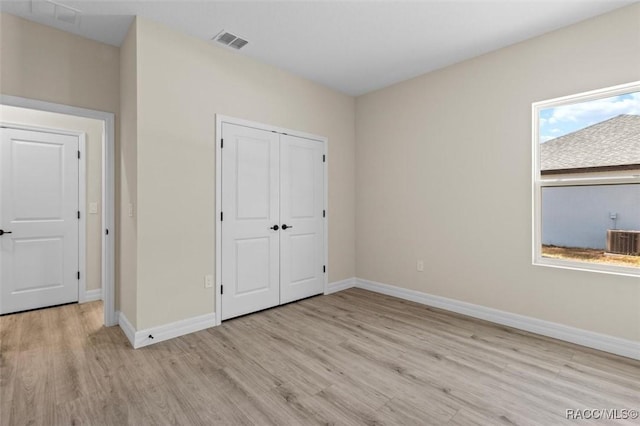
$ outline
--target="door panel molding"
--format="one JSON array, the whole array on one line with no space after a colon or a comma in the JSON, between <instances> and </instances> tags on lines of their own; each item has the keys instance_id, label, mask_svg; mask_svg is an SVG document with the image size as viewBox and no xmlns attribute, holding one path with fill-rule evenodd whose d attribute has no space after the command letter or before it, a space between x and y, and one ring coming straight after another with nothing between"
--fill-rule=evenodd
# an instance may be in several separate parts
<instances>
[{"instance_id":1,"label":"door panel molding","mask_svg":"<svg viewBox=\"0 0 640 426\"><path fill-rule=\"evenodd\" d=\"M79 228L78 231L79 238L78 245L78 257L80 277L78 284L78 302L82 303L94 300L87 298L86 281L86 195L86 133L78 131L73 131L42 126L29 125L20 123L0 122L0 126L10 129L24 130L42 132L63 135L73 136L78 138L78 150L80 153L79 163L78 190L78 206L81 213L78 223ZM101 294L104 288L101 286Z\"/></svg>"},{"instance_id":2,"label":"door panel molding","mask_svg":"<svg viewBox=\"0 0 640 426\"><path fill-rule=\"evenodd\" d=\"M279 162L278 135L264 130L224 123L222 130L226 143L222 153L222 202L224 206L224 219L221 223L222 252L221 261L222 284L226 283L225 292L219 296L223 301L220 312L223 320L275 306L279 303L279 232L270 229L279 219L278 191L279 187Z\"/></svg>"},{"instance_id":3,"label":"door panel molding","mask_svg":"<svg viewBox=\"0 0 640 426\"><path fill-rule=\"evenodd\" d=\"M48 181L59 189L57 200L72 201L72 204L61 204L52 211L41 211L41 215L29 215L41 205L56 201L43 199L41 194L37 193L31 196L38 198L37 202L28 202L20 220L15 199L3 207L4 225L15 230L21 229L32 236L26 237L12 236L11 241L0 241L12 249L6 254L11 261L11 274L3 275L2 285L15 289L7 294L7 288L3 288L0 297L9 299L11 294L16 296L13 302L1 300L3 314L79 301L86 291L85 266L86 229L83 209L86 186L85 141L84 132L55 129L29 125L1 122L2 131L7 133L13 143L2 148L4 154L11 154L11 159L2 158L2 162L10 161L10 181L3 183L3 190L20 186L20 181L29 188L38 184L33 171L24 176L25 181L20 180L15 168L20 166L20 158L46 164L56 163L61 169L52 171L60 178L56 185L55 179ZM29 286L29 281L36 282L39 276L57 276L56 281ZM31 246L30 256L20 259L21 246ZM71 260L68 256L73 256L74 264L66 267L56 273L51 268L56 268ZM28 269L21 280L16 279L19 265ZM37 264L29 265L32 256L43 257ZM77 193L68 198L69 183ZM45 261L61 256L56 265ZM54 186L41 190L48 193L55 192ZM66 251L68 244L74 244L72 254ZM73 242L65 241L70 235L74 235ZM47 145L58 149L49 153ZM80 212L80 217L76 219L76 209ZM33 149L46 151L37 154ZM21 148L28 149L20 155ZM76 156L76 151L81 153L80 158ZM28 287L18 289L21 284ZM53 247L51 242L58 242ZM47 275L43 270L50 270ZM38 265L42 269L37 272ZM13 198L12 192L8 196Z\"/></svg>"},{"instance_id":4,"label":"door panel molding","mask_svg":"<svg viewBox=\"0 0 640 426\"><path fill-rule=\"evenodd\" d=\"M323 231L321 237L323 241L323 249L322 258L324 259L323 288L324 295L328 293L328 231L329 227L328 202L328 157L327 153L328 139L321 136L257 122L216 114L216 137L215 141L216 147L216 192L215 237L215 275L216 279L214 296L215 300L215 307L216 325L220 324L222 320L221 288L223 284L222 279L222 213L226 221L227 213L222 211L222 150L228 146L223 144L223 135L222 128L224 123L235 125L276 133L282 135L288 135L321 143L321 155L324 160L322 164L323 184L322 204L326 213L323 218Z\"/></svg>"},{"instance_id":5,"label":"door panel molding","mask_svg":"<svg viewBox=\"0 0 640 426\"><path fill-rule=\"evenodd\" d=\"M289 302L324 292L324 273L323 232L324 189L323 174L323 161L324 147L321 141L315 141L289 134L280 136L281 173L280 192L280 218L283 223L289 225L291 229L283 230L280 235L281 266L280 271L280 304Z\"/></svg>"}]
</instances>

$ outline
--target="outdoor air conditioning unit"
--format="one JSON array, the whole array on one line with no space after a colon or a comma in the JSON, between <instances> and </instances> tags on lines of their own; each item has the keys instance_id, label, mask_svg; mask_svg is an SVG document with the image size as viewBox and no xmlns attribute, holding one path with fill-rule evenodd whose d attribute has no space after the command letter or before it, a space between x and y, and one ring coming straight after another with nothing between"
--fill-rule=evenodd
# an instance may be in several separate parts
<instances>
[{"instance_id":1,"label":"outdoor air conditioning unit","mask_svg":"<svg viewBox=\"0 0 640 426\"><path fill-rule=\"evenodd\" d=\"M607 230L607 238L606 251L610 253L629 255L640 255L640 231L609 230Z\"/></svg>"}]
</instances>

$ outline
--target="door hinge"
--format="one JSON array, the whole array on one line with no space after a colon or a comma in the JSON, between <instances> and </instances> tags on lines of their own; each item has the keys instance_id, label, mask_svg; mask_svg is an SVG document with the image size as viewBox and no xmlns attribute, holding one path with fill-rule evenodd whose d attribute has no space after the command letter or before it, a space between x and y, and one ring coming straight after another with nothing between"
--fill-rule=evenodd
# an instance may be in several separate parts
<instances>
[{"instance_id":1,"label":"door hinge","mask_svg":"<svg viewBox=\"0 0 640 426\"><path fill-rule=\"evenodd\" d=\"M326 162L326 155L323 154L323 163Z\"/></svg>"},{"instance_id":2,"label":"door hinge","mask_svg":"<svg viewBox=\"0 0 640 426\"><path fill-rule=\"evenodd\" d=\"M81 214L80 211L77 211L77 218L80 219L81 218Z\"/></svg>"},{"instance_id":3,"label":"door hinge","mask_svg":"<svg viewBox=\"0 0 640 426\"><path fill-rule=\"evenodd\" d=\"M221 139L221 150L224 146L224 139Z\"/></svg>"},{"instance_id":4,"label":"door hinge","mask_svg":"<svg viewBox=\"0 0 640 426\"><path fill-rule=\"evenodd\" d=\"M105 229L105 235L109 235L109 230L107 229Z\"/></svg>"},{"instance_id":5,"label":"door hinge","mask_svg":"<svg viewBox=\"0 0 640 426\"><path fill-rule=\"evenodd\" d=\"M77 274L77 279L80 280L80 271L78 271Z\"/></svg>"},{"instance_id":6,"label":"door hinge","mask_svg":"<svg viewBox=\"0 0 640 426\"><path fill-rule=\"evenodd\" d=\"M224 287L225 286L221 285L221 296L224 292Z\"/></svg>"},{"instance_id":7,"label":"door hinge","mask_svg":"<svg viewBox=\"0 0 640 426\"><path fill-rule=\"evenodd\" d=\"M326 273L326 265L323 265L323 273Z\"/></svg>"},{"instance_id":8,"label":"door hinge","mask_svg":"<svg viewBox=\"0 0 640 426\"><path fill-rule=\"evenodd\" d=\"M323 217L326 217L326 210L323 210Z\"/></svg>"},{"instance_id":9,"label":"door hinge","mask_svg":"<svg viewBox=\"0 0 640 426\"><path fill-rule=\"evenodd\" d=\"M223 212L221 212L220 215L220 220L223 221Z\"/></svg>"},{"instance_id":10,"label":"door hinge","mask_svg":"<svg viewBox=\"0 0 640 426\"><path fill-rule=\"evenodd\" d=\"M81 157L81 153L78 149L77 154L78 159L82 158Z\"/></svg>"}]
</instances>

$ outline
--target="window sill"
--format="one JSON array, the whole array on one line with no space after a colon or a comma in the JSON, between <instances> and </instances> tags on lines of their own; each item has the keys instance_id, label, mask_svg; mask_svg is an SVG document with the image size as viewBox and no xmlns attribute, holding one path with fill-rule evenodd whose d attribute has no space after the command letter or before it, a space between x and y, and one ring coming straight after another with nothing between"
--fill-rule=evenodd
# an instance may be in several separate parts
<instances>
[{"instance_id":1,"label":"window sill","mask_svg":"<svg viewBox=\"0 0 640 426\"><path fill-rule=\"evenodd\" d=\"M565 269L582 271L586 271L606 274L636 277L640 277L640 268L601 264L575 261L561 259L549 258L540 256L534 259L533 264L535 266L540 266Z\"/></svg>"}]
</instances>

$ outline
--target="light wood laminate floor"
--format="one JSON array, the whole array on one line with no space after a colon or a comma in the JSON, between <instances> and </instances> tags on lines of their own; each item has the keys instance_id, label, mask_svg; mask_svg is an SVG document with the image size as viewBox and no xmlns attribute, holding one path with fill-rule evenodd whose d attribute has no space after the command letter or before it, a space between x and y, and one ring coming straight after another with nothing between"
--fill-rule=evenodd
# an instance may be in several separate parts
<instances>
[{"instance_id":1,"label":"light wood laminate floor","mask_svg":"<svg viewBox=\"0 0 640 426\"><path fill-rule=\"evenodd\" d=\"M358 289L353 289L327 296L321 296L225 322L221 326L133 351L119 327L101 327L102 307L100 302L54 308L1 317L0 425L104 425L227 425L239 424L276 425L334 424L345 425L434 425L507 424L536 425L581 424L565 419L565 409L603 408L640 409L640 362L635 361ZM629 420L618 424L635 424Z\"/></svg>"}]
</instances>

